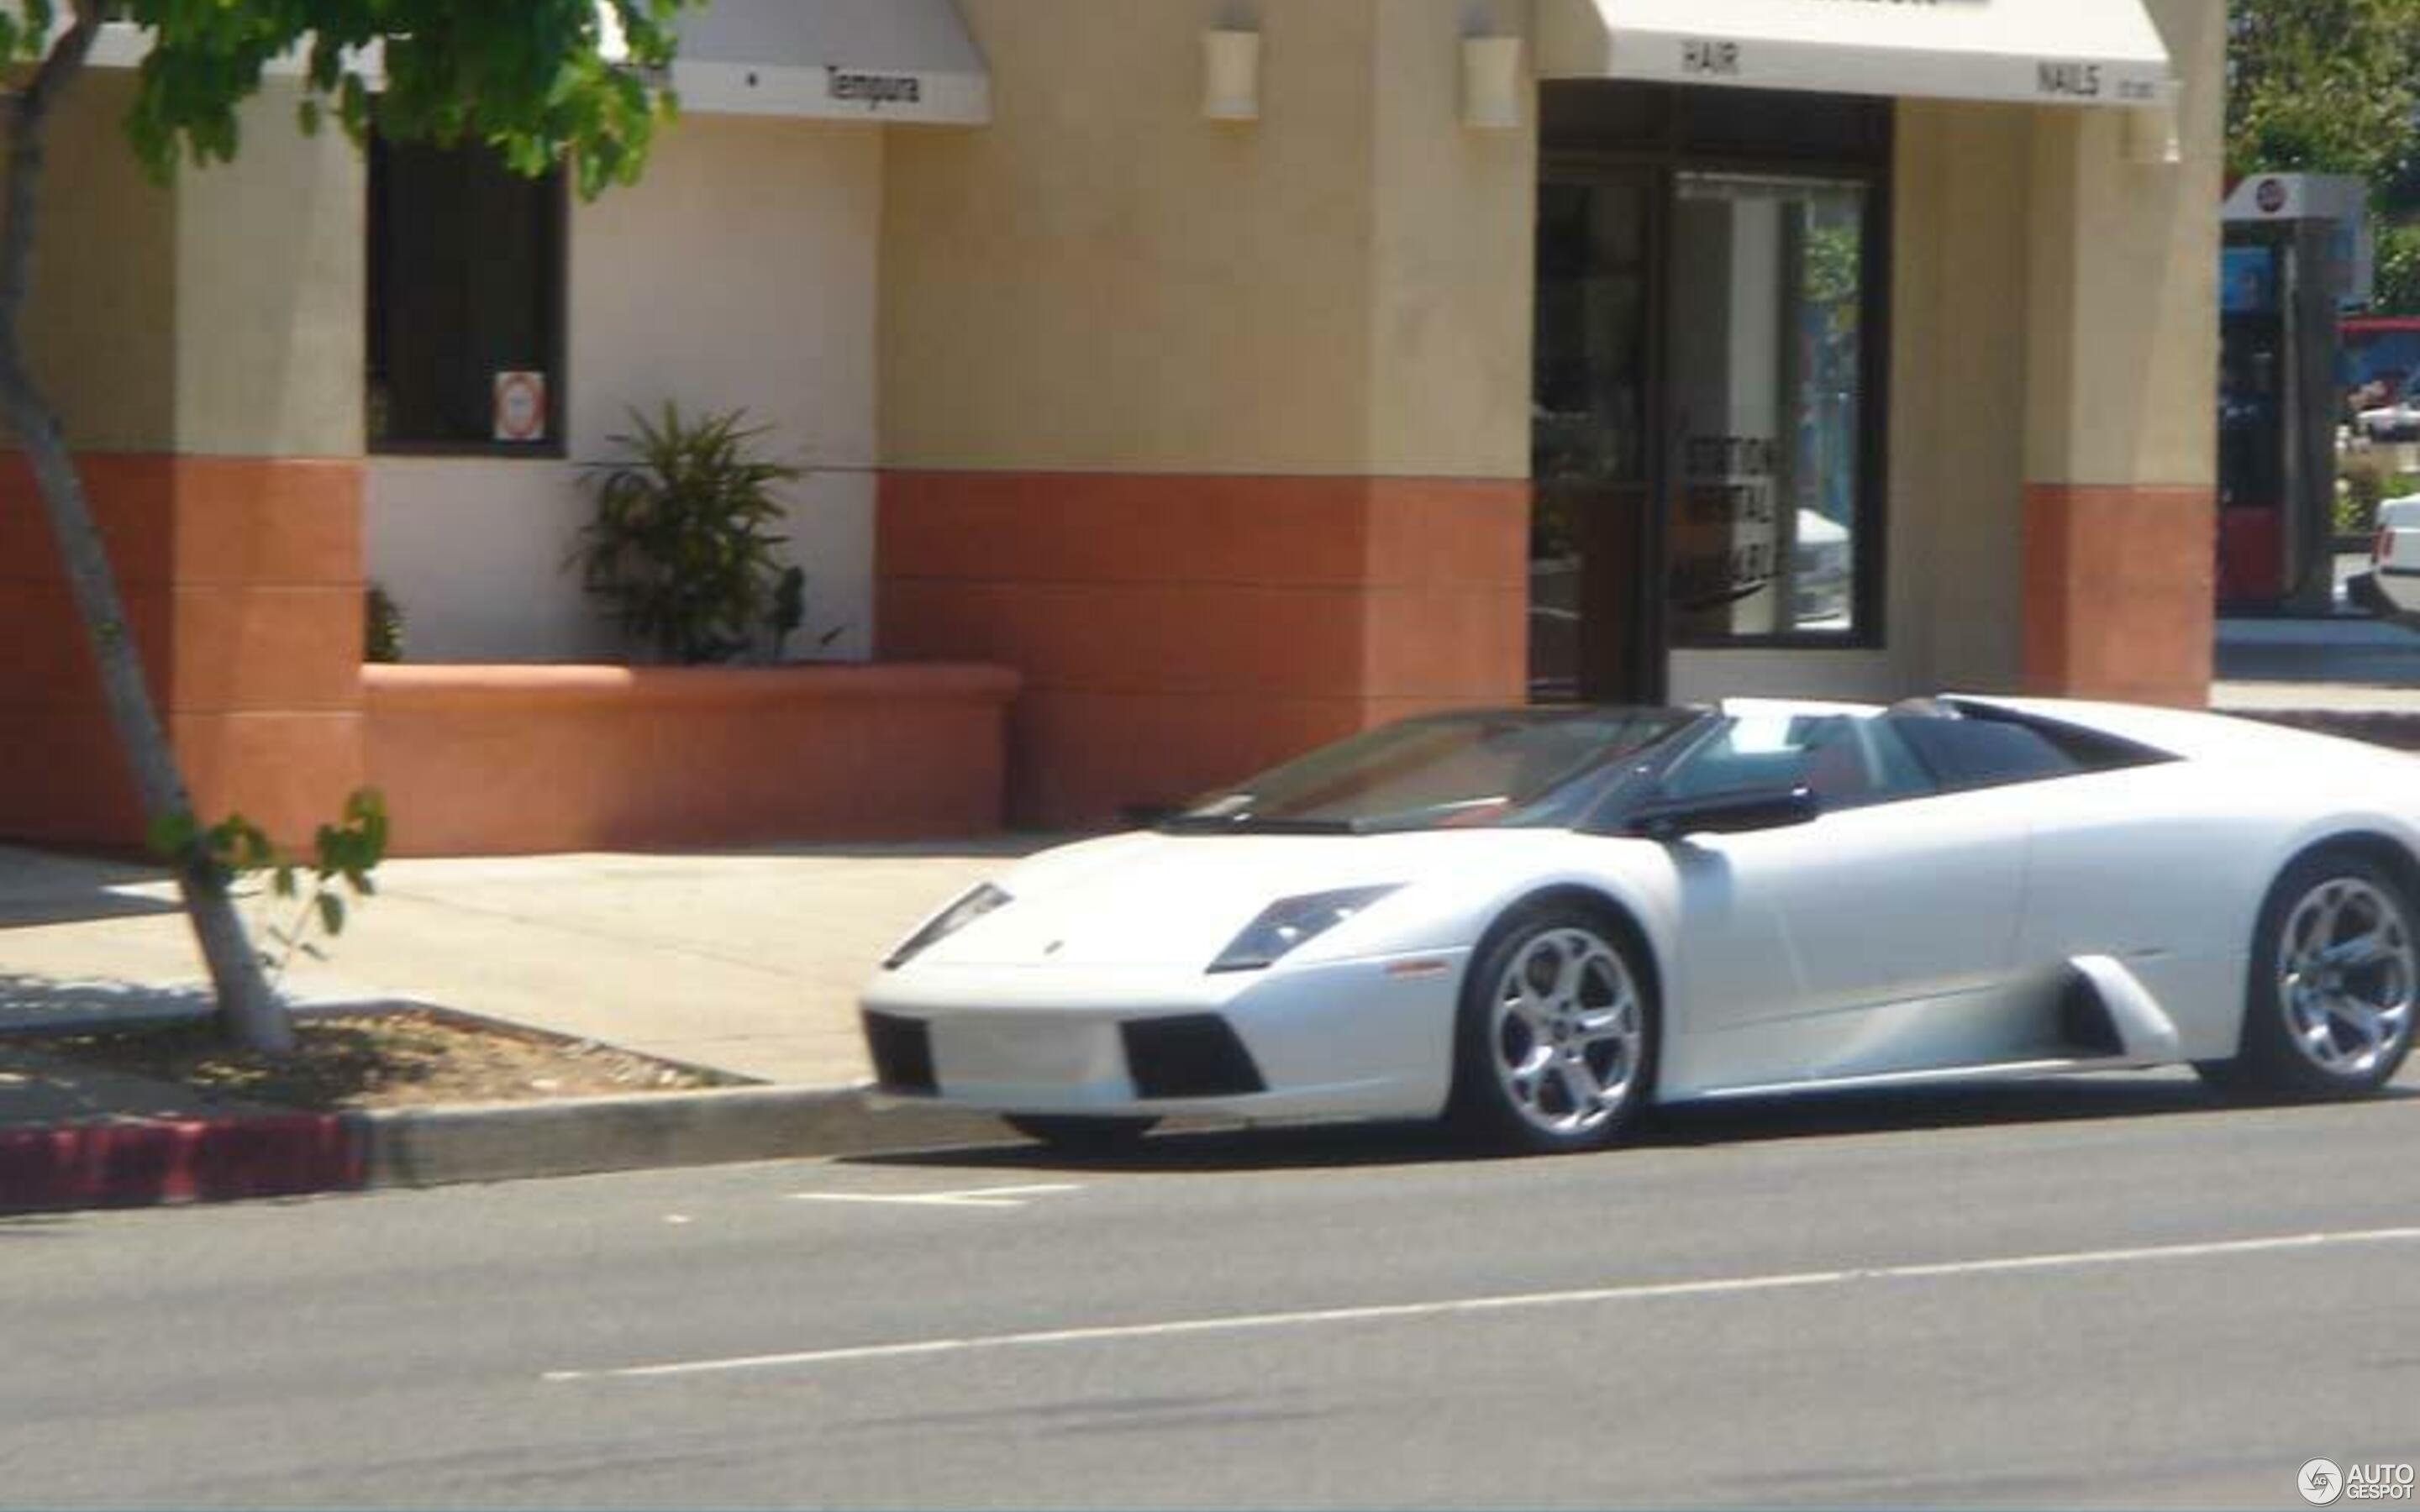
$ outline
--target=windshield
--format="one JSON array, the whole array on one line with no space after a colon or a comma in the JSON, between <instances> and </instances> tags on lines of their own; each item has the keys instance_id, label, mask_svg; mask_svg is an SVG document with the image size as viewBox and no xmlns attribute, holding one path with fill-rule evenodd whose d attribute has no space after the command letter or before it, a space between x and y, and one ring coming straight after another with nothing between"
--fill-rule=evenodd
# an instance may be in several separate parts
<instances>
[{"instance_id":1,"label":"windshield","mask_svg":"<svg viewBox=\"0 0 2420 1512\"><path fill-rule=\"evenodd\" d=\"M1325 748L1198 800L1160 824L1165 831L1349 833L1573 823L1618 776L1617 767L1701 717L1688 711L1590 708L1469 712L1423 717L1384 727Z\"/></svg>"}]
</instances>

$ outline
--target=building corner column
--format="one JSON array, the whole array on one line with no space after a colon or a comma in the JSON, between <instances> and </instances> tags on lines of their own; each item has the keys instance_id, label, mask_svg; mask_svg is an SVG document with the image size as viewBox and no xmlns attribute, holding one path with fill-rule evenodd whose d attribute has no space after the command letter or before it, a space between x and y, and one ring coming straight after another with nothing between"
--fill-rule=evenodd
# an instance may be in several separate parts
<instances>
[{"instance_id":1,"label":"building corner column","mask_svg":"<svg viewBox=\"0 0 2420 1512\"><path fill-rule=\"evenodd\" d=\"M2122 111L2041 107L2035 115L2031 192L2023 592L2023 682L2026 692L2200 706L2208 702L2214 645L2216 293L2225 9L2197 0L2149 0L2182 85L2182 163L2140 163L2127 158Z\"/></svg>"},{"instance_id":2,"label":"building corner column","mask_svg":"<svg viewBox=\"0 0 2420 1512\"><path fill-rule=\"evenodd\" d=\"M290 848L303 846L364 779L362 461L364 200L360 159L340 132L305 138L294 123L294 85L273 82L246 111L242 157L163 189L143 178L119 127L132 87L126 74L101 71L62 113L56 150L80 192L52 207L41 241L80 255L53 257L27 332L37 371L55 396L112 560L155 704L204 823L240 811ZM21 457L0 466L0 838L131 852L143 847L145 827L127 763L98 693L98 671Z\"/></svg>"}]
</instances>

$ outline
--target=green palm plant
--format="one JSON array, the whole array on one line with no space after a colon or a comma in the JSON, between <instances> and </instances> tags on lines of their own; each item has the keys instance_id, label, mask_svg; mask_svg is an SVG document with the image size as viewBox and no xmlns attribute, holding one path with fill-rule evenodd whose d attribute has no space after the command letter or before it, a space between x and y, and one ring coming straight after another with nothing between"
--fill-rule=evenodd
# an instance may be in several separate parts
<instances>
[{"instance_id":1,"label":"green palm plant","mask_svg":"<svg viewBox=\"0 0 2420 1512\"><path fill-rule=\"evenodd\" d=\"M629 432L610 438L622 455L589 469L582 480L596 502L570 558L582 571L585 588L607 601L624 633L685 664L725 661L746 650L768 622L785 570L776 552L786 539L773 530L783 512L776 489L803 476L803 469L762 459L755 447L768 427L750 427L745 409L691 420L667 400L653 418L633 408Z\"/></svg>"}]
</instances>

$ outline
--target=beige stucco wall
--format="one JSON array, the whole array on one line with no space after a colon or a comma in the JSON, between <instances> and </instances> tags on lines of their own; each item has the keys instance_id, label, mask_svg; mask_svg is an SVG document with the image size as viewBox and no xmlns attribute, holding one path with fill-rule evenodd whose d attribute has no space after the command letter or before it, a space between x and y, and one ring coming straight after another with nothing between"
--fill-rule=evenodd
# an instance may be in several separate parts
<instances>
[{"instance_id":1,"label":"beige stucco wall","mask_svg":"<svg viewBox=\"0 0 2420 1512\"><path fill-rule=\"evenodd\" d=\"M176 273L177 197L144 176L119 125L132 97L132 75L97 70L80 79L52 121L50 159L31 294L24 311L26 349L34 374L51 393L73 445L102 451L163 451L174 444L178 290Z\"/></svg>"},{"instance_id":2,"label":"beige stucco wall","mask_svg":"<svg viewBox=\"0 0 2420 1512\"><path fill-rule=\"evenodd\" d=\"M810 630L845 627L825 656L863 656L870 640L876 255L885 128L746 117L688 116L664 131L641 182L573 210L569 255L566 460L375 456L370 461L366 508L368 567L405 608L408 655L414 660L551 660L618 655L619 643L562 563L589 507L577 484L580 465L607 457L632 405L651 409L669 397L691 414L742 408L771 431L762 442L770 454L817 470L791 491L790 550L809 574Z\"/></svg>"},{"instance_id":3,"label":"beige stucco wall","mask_svg":"<svg viewBox=\"0 0 2420 1512\"><path fill-rule=\"evenodd\" d=\"M57 405L71 441L86 450L254 456L349 456L360 454L363 351L363 194L360 155L339 131L305 138L295 122L296 85L274 80L241 113L241 151L234 164L180 168L171 185L155 184L141 170L121 129L136 77L129 69L95 69L79 78L54 120L34 293L26 311L28 357Z\"/></svg>"},{"instance_id":4,"label":"beige stucco wall","mask_svg":"<svg viewBox=\"0 0 2420 1512\"><path fill-rule=\"evenodd\" d=\"M2027 475L2035 483L2209 486L2214 477L2217 312L2226 11L2223 0L2149 0L2183 85L2181 119L2185 162L2171 165L2128 161L2124 122L2115 111L2043 112L2037 131L2031 170L2030 357L2027 439Z\"/></svg>"},{"instance_id":5,"label":"beige stucco wall","mask_svg":"<svg viewBox=\"0 0 2420 1512\"><path fill-rule=\"evenodd\" d=\"M1526 110L1519 129L1469 130L1461 121L1461 38L1466 30L1518 35L1528 7L1505 3L1455 6L1435 0L1378 0L1373 15L1375 66L1372 265L1368 274L1370 364L1367 471L1383 474L1527 478L1529 471L1537 146L1535 110Z\"/></svg>"},{"instance_id":6,"label":"beige stucco wall","mask_svg":"<svg viewBox=\"0 0 2420 1512\"><path fill-rule=\"evenodd\" d=\"M241 149L234 163L181 170L178 181L176 383L178 451L193 454L277 456L355 456L361 452L363 428L365 172L361 152L334 126L309 136L299 129L296 83L272 78L240 114Z\"/></svg>"},{"instance_id":7,"label":"beige stucco wall","mask_svg":"<svg viewBox=\"0 0 2420 1512\"><path fill-rule=\"evenodd\" d=\"M2009 295L2026 281L2027 177L2035 114L2024 107L1910 102L1900 108L1897 185L1901 206L1895 328L1891 509L1905 524L1893 557L1903 657L1912 685L1993 690L2013 686L2021 670L2024 409L2028 360L2026 305Z\"/></svg>"},{"instance_id":8,"label":"beige stucco wall","mask_svg":"<svg viewBox=\"0 0 2420 1512\"><path fill-rule=\"evenodd\" d=\"M1528 131L1470 132L1459 126L1459 37L1466 24L1519 26L1526 7L1445 0L965 0L962 8L993 75L994 121L974 131L900 132L891 142L885 208L880 420L883 461L893 468L1526 476L1529 259L1535 147ZM1262 34L1261 119L1228 123L1202 117L1202 32L1245 20Z\"/></svg>"}]
</instances>

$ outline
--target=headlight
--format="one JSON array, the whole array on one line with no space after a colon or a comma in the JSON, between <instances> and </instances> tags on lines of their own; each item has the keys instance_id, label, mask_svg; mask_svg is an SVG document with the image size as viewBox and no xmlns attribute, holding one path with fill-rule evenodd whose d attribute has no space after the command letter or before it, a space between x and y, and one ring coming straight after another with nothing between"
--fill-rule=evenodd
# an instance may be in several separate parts
<instances>
[{"instance_id":1,"label":"headlight","mask_svg":"<svg viewBox=\"0 0 2420 1512\"><path fill-rule=\"evenodd\" d=\"M1402 885L1392 884L1330 891L1284 899L1267 907L1235 937L1207 969L1213 973L1264 969L1299 946L1348 919Z\"/></svg>"},{"instance_id":2,"label":"headlight","mask_svg":"<svg viewBox=\"0 0 2420 1512\"><path fill-rule=\"evenodd\" d=\"M1012 901L1008 893L986 882L974 887L911 934L883 963L884 969L895 969L923 951Z\"/></svg>"}]
</instances>

